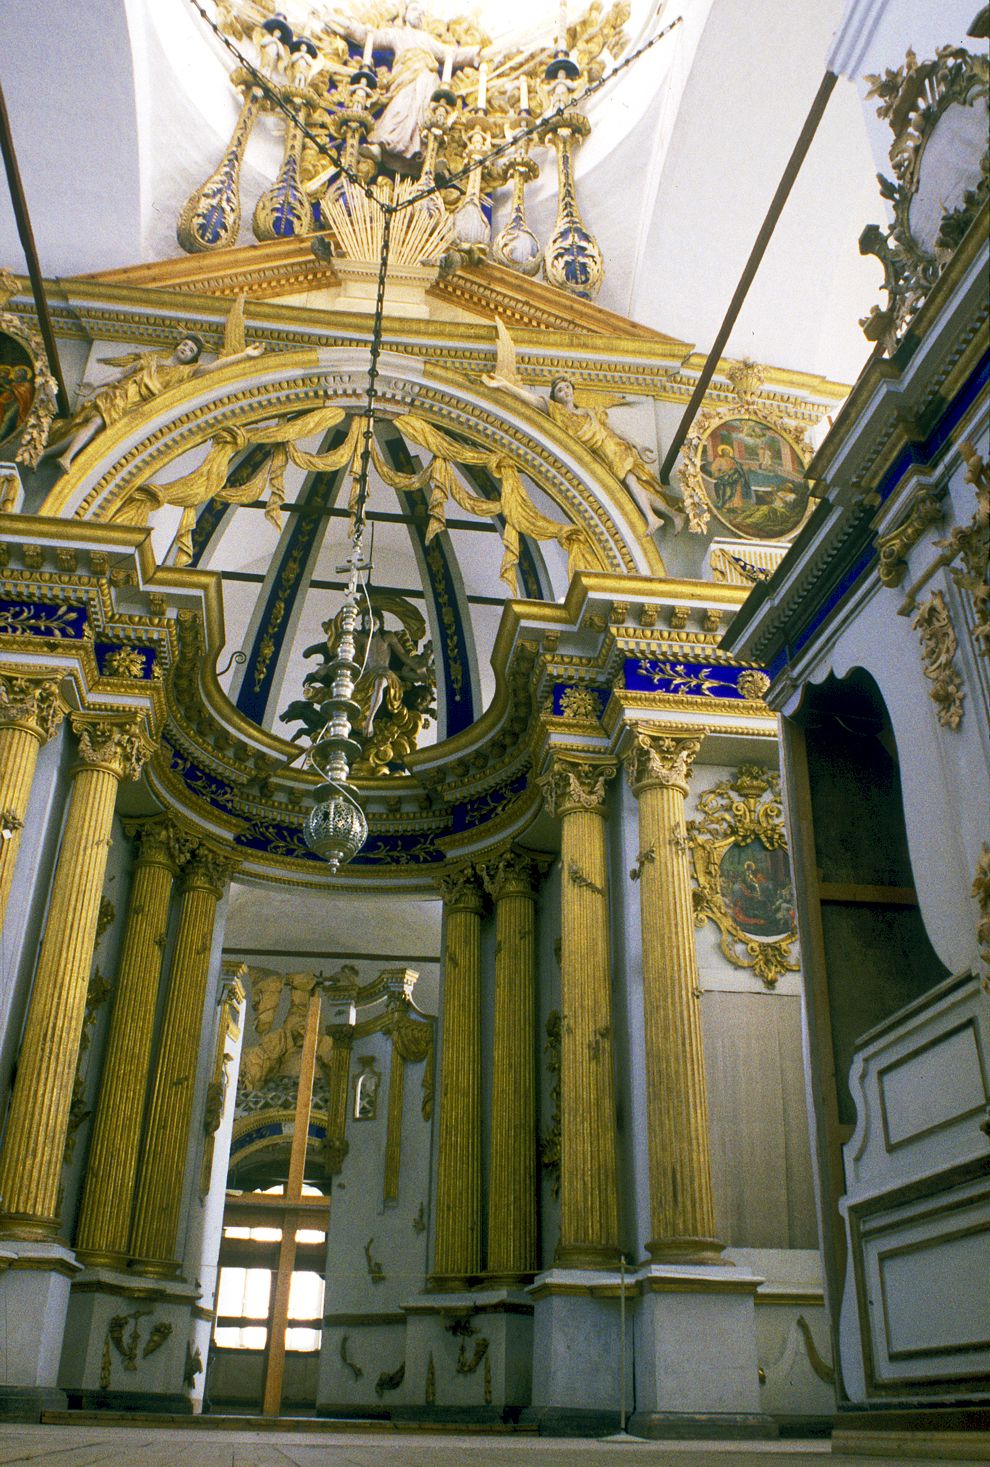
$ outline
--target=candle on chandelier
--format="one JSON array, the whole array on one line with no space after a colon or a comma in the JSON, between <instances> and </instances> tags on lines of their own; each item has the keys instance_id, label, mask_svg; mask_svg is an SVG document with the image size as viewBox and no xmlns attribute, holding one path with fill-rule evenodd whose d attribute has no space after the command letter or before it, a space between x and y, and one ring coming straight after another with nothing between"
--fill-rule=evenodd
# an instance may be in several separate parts
<instances>
[{"instance_id":1,"label":"candle on chandelier","mask_svg":"<svg viewBox=\"0 0 990 1467\"><path fill-rule=\"evenodd\" d=\"M487 96L488 62L482 62L480 69L479 76L478 94L477 103L477 110L482 113L486 108Z\"/></svg>"},{"instance_id":2,"label":"candle on chandelier","mask_svg":"<svg viewBox=\"0 0 990 1467\"><path fill-rule=\"evenodd\" d=\"M521 113L529 113L529 100L528 79L524 74L520 80L519 104Z\"/></svg>"},{"instance_id":3,"label":"candle on chandelier","mask_svg":"<svg viewBox=\"0 0 990 1467\"><path fill-rule=\"evenodd\" d=\"M560 0L558 23L557 50L563 52L566 48L567 24L567 0Z\"/></svg>"},{"instance_id":4,"label":"candle on chandelier","mask_svg":"<svg viewBox=\"0 0 990 1467\"><path fill-rule=\"evenodd\" d=\"M374 38L374 30L369 28L366 34L362 59L364 67L369 67L372 61Z\"/></svg>"},{"instance_id":5,"label":"candle on chandelier","mask_svg":"<svg viewBox=\"0 0 990 1467\"><path fill-rule=\"evenodd\" d=\"M450 84L452 76L453 58L453 46L447 45L445 49L441 81L442 85L447 86Z\"/></svg>"}]
</instances>

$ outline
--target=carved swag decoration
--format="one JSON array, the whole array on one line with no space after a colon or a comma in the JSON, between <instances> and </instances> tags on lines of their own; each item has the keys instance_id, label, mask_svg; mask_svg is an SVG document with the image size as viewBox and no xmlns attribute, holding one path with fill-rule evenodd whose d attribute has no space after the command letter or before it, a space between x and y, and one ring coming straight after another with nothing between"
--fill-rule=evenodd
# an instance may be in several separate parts
<instances>
[{"instance_id":1,"label":"carved swag decoration","mask_svg":"<svg viewBox=\"0 0 990 1467\"><path fill-rule=\"evenodd\" d=\"M779 775L760 766L742 765L733 776L701 794L698 802L701 818L687 823L696 886L693 896L696 926L703 927L710 919L720 928L722 953L733 965L752 969L768 988L774 988L781 974L799 968L790 951L796 939L793 898L781 804Z\"/></svg>"}]
</instances>

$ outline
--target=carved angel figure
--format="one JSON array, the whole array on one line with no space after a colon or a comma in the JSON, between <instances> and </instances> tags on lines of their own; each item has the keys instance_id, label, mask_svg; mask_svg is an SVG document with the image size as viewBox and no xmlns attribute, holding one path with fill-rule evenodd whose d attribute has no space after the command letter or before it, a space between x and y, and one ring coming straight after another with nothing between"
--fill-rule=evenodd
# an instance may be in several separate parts
<instances>
[{"instance_id":1,"label":"carved angel figure","mask_svg":"<svg viewBox=\"0 0 990 1467\"><path fill-rule=\"evenodd\" d=\"M646 461L644 452L612 429L604 408L577 406L573 383L564 376L552 380L548 399L525 386L517 371L515 345L503 322L496 316L497 353L495 374L485 374L482 379L487 385L504 389L546 412L559 427L583 444L627 486L646 521L650 534L663 527L659 514L668 517L677 531L684 525L683 507L677 497L664 487Z\"/></svg>"},{"instance_id":2,"label":"carved angel figure","mask_svg":"<svg viewBox=\"0 0 990 1467\"><path fill-rule=\"evenodd\" d=\"M415 0L411 0L393 23L382 27L371 27L349 19L331 17L327 22L329 28L360 46L365 46L370 35L374 50L390 51L394 55L387 86L385 107L369 135L369 142L393 154L411 159L421 153L421 129L432 95L440 81L440 63L446 59L448 49L425 27L425 11ZM479 65L480 50L476 45L450 48L451 68Z\"/></svg>"},{"instance_id":3,"label":"carved angel figure","mask_svg":"<svg viewBox=\"0 0 990 1467\"><path fill-rule=\"evenodd\" d=\"M435 715L434 697L435 677L431 642L419 645L426 626L393 630L386 626L383 610L375 607L370 617L366 611L355 634L355 656L362 669L352 695L361 712L361 724L354 732L365 747L355 771L379 774L393 772L415 748L420 731L428 718ZM280 715L281 721L302 724L292 736L293 741L307 734L314 740L329 719L323 706L333 677L333 661L340 632L337 617L322 623L326 639L303 650L303 657L320 657L320 664L304 678L303 699L294 700Z\"/></svg>"},{"instance_id":4,"label":"carved angel figure","mask_svg":"<svg viewBox=\"0 0 990 1467\"><path fill-rule=\"evenodd\" d=\"M127 368L116 379L100 387L76 408L72 416L54 428L44 455L62 449L57 461L66 472L77 454L100 433L120 420L135 408L188 379L206 374L221 364L229 365L261 355L264 349L261 344L245 345L244 326L244 299L241 295L232 307L226 323L223 347L215 361L204 363L200 359L205 346L201 338L191 333L183 337L170 352L133 353L118 357L99 359L100 363Z\"/></svg>"}]
</instances>

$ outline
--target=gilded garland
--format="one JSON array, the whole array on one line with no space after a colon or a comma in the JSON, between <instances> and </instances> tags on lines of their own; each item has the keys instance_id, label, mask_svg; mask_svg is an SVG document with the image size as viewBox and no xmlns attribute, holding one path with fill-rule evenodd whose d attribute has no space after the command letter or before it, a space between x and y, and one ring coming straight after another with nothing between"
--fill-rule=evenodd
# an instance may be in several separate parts
<instances>
[{"instance_id":1,"label":"gilded garland","mask_svg":"<svg viewBox=\"0 0 990 1467\"><path fill-rule=\"evenodd\" d=\"M0 270L0 462L11 453L15 461L34 468L40 460L56 410L56 386L40 336L15 315L4 308L18 287L15 279L7 270Z\"/></svg>"},{"instance_id":2,"label":"gilded garland","mask_svg":"<svg viewBox=\"0 0 990 1467\"><path fill-rule=\"evenodd\" d=\"M734 965L752 969L768 988L774 988L781 974L799 968L790 951L796 939L794 903L781 804L779 775L760 766L742 765L733 776L701 794L698 803L703 818L687 823L696 888L693 894L696 926L714 920L721 932L721 951Z\"/></svg>"}]
</instances>

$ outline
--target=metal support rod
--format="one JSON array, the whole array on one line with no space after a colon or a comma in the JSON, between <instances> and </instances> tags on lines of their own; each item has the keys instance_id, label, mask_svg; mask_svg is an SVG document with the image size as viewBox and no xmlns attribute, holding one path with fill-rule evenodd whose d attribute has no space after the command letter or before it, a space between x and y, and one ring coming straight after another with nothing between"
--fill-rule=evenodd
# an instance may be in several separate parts
<instances>
[{"instance_id":1,"label":"metal support rod","mask_svg":"<svg viewBox=\"0 0 990 1467\"><path fill-rule=\"evenodd\" d=\"M715 340L684 414L673 437L659 472L660 482L668 484L674 464L701 403L765 252L797 175L807 153L837 79L836 73L826 71L798 139L791 154Z\"/></svg>"},{"instance_id":2,"label":"metal support rod","mask_svg":"<svg viewBox=\"0 0 990 1467\"><path fill-rule=\"evenodd\" d=\"M0 84L0 143L18 234L25 257L41 333L50 369L56 383L58 412L63 417L69 416L69 401L64 381L27 204L16 158L9 117L2 88Z\"/></svg>"}]
</instances>

